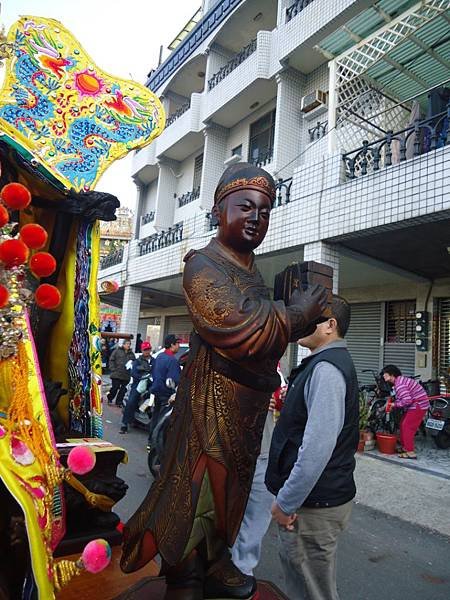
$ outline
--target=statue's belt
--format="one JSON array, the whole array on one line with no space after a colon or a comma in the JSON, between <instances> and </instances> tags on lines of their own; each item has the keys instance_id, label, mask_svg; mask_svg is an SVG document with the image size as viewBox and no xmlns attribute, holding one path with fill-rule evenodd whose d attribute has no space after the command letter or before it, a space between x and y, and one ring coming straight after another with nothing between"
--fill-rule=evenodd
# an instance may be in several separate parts
<instances>
[{"instance_id":1,"label":"statue's belt","mask_svg":"<svg viewBox=\"0 0 450 600\"><path fill-rule=\"evenodd\" d=\"M281 382L278 374L272 375L257 374L244 368L240 365L227 359L219 354L212 348L210 347L211 360L212 368L219 373L237 383L260 392L273 392L279 387Z\"/></svg>"}]
</instances>

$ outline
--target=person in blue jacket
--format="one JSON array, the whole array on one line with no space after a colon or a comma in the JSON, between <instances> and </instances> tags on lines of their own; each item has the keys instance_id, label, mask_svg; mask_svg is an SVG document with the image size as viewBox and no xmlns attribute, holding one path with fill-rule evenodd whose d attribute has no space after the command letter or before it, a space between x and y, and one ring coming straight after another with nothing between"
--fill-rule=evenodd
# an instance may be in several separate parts
<instances>
[{"instance_id":1,"label":"person in blue jacket","mask_svg":"<svg viewBox=\"0 0 450 600\"><path fill-rule=\"evenodd\" d=\"M155 396L155 400L149 434L149 440L151 439L152 433L158 422L162 408L168 404L169 399L175 392L175 390L179 383L181 372L181 367L175 355L179 350L179 345L180 341L174 334L170 334L165 337L164 344L165 350L158 355L154 361L152 371L153 382L150 391Z\"/></svg>"},{"instance_id":2,"label":"person in blue jacket","mask_svg":"<svg viewBox=\"0 0 450 600\"><path fill-rule=\"evenodd\" d=\"M137 388L139 383L143 377L151 375L153 362L153 358L151 354L152 347L148 341L141 342L141 356L132 362L131 376L133 380L127 401L124 410L120 429L119 433L124 434L128 432L128 425L133 422L135 412L137 409L139 401L141 395Z\"/></svg>"}]
</instances>

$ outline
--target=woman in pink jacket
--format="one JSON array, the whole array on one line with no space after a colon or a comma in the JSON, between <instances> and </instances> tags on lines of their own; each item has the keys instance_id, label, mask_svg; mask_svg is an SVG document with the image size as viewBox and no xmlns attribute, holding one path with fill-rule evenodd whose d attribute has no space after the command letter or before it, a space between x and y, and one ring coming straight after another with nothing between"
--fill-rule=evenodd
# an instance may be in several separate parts
<instances>
[{"instance_id":1,"label":"woman in pink jacket","mask_svg":"<svg viewBox=\"0 0 450 600\"><path fill-rule=\"evenodd\" d=\"M402 375L400 369L394 365L387 365L382 369L381 373L385 381L392 385L395 393L395 407L404 409L404 413L401 419L400 428L400 441L403 451L399 453L399 458L412 459L417 459L414 446L414 437L429 407L429 402L426 391L416 380Z\"/></svg>"}]
</instances>

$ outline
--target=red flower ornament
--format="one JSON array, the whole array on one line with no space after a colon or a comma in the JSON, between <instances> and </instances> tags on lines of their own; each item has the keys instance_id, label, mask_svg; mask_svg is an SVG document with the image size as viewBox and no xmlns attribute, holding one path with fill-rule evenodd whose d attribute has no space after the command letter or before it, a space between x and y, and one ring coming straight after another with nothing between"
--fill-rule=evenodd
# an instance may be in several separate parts
<instances>
[{"instance_id":1,"label":"red flower ornament","mask_svg":"<svg viewBox=\"0 0 450 600\"><path fill-rule=\"evenodd\" d=\"M20 210L26 208L31 202L31 195L28 189L22 184L13 182L8 184L3 187L0 193L0 197L8 207L14 210Z\"/></svg>"},{"instance_id":2,"label":"red flower ornament","mask_svg":"<svg viewBox=\"0 0 450 600\"><path fill-rule=\"evenodd\" d=\"M8 211L5 206L1 205L0 206L0 228L5 226L9 221L9 215Z\"/></svg>"},{"instance_id":3,"label":"red flower ornament","mask_svg":"<svg viewBox=\"0 0 450 600\"><path fill-rule=\"evenodd\" d=\"M50 254L46 252L38 252L32 256L30 260L30 268L33 274L37 277L47 277L54 273L56 269L56 261L54 257Z\"/></svg>"},{"instance_id":4,"label":"red flower ornament","mask_svg":"<svg viewBox=\"0 0 450 600\"><path fill-rule=\"evenodd\" d=\"M3 241L0 245L0 261L4 263L5 267L9 268L23 264L27 261L29 254L29 250L22 240L16 239L10 239Z\"/></svg>"},{"instance_id":5,"label":"red flower ornament","mask_svg":"<svg viewBox=\"0 0 450 600\"><path fill-rule=\"evenodd\" d=\"M51 309L55 308L60 304L61 300L61 295L59 291L55 286L48 284L41 284L37 289L35 293L35 300L37 305L41 308L47 309Z\"/></svg>"},{"instance_id":6,"label":"red flower ornament","mask_svg":"<svg viewBox=\"0 0 450 600\"><path fill-rule=\"evenodd\" d=\"M38 250L45 246L48 238L48 234L44 228L38 224L30 223L22 227L20 231L20 237L25 244L30 248L34 250Z\"/></svg>"},{"instance_id":7,"label":"red flower ornament","mask_svg":"<svg viewBox=\"0 0 450 600\"><path fill-rule=\"evenodd\" d=\"M7 288L3 285L0 285L0 309L5 307L8 304L9 300L9 292Z\"/></svg>"}]
</instances>

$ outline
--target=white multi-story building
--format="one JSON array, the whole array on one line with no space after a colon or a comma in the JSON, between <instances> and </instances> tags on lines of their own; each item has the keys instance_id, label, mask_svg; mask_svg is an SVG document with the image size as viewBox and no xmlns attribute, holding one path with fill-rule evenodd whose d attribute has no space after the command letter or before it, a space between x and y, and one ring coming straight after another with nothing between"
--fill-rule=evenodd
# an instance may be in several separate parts
<instances>
[{"instance_id":1,"label":"white multi-story building","mask_svg":"<svg viewBox=\"0 0 450 600\"><path fill-rule=\"evenodd\" d=\"M215 229L209 217L216 183L226 166L241 159L262 165L279 180L279 193L266 240L257 252L258 264L267 284L272 287L275 275L293 261L316 260L334 267L336 289L351 302L353 318L348 340L362 381L362 368L379 369L383 363L396 363L408 374L417 373L428 379L450 366L450 155L450 107L450 0L203 0L203 17L158 69L150 74L147 85L161 97L168 117L165 131L152 145L135 154L132 172L138 196L133 239L126 248L122 262L100 271L100 280L116 279L121 290L107 302L123 303L122 330L145 335L148 327L160 326L160 337L169 332L186 337L191 329L181 287L184 254L190 249L205 246ZM416 315L418 311L429 314L428 335L416 345ZM293 345L287 353L287 361L297 360Z\"/></svg>"}]
</instances>

